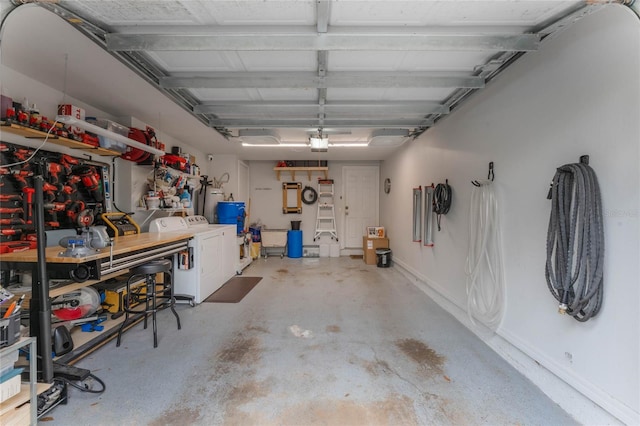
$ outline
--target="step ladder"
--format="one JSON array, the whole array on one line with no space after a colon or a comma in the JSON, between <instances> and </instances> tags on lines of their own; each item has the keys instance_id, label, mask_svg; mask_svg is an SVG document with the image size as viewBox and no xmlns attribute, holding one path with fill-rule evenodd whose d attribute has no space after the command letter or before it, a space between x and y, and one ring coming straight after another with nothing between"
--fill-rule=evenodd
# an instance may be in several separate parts
<instances>
[{"instance_id":1,"label":"step ladder","mask_svg":"<svg viewBox=\"0 0 640 426\"><path fill-rule=\"evenodd\" d=\"M318 203L316 225L314 240L315 241L323 234L328 234L338 242L338 237L336 227L334 197L334 183L333 179L318 179Z\"/></svg>"}]
</instances>

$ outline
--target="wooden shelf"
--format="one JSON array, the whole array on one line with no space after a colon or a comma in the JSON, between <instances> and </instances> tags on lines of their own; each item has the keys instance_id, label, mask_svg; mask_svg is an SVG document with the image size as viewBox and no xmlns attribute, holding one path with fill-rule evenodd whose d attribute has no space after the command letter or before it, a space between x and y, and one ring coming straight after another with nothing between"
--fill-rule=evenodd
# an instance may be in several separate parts
<instances>
[{"instance_id":1,"label":"wooden shelf","mask_svg":"<svg viewBox=\"0 0 640 426\"><path fill-rule=\"evenodd\" d=\"M89 280L81 282L74 282L70 280L69 284L64 284L50 289L49 294L50 298L54 298L70 292L108 280L128 273L128 269L116 272L111 274L103 275L100 279L94 280ZM31 290L26 291L22 290L12 290L12 291L16 297L24 295L25 298L22 304L22 309L29 309L32 296Z\"/></svg>"},{"instance_id":2,"label":"wooden shelf","mask_svg":"<svg viewBox=\"0 0 640 426\"><path fill-rule=\"evenodd\" d=\"M323 173L325 179L328 179L328 167L274 167L274 171L276 171L276 176L279 181L281 172L282 171L286 171L290 173L292 181L295 181L296 172L306 172L310 182L312 175L315 171Z\"/></svg>"},{"instance_id":3,"label":"wooden shelf","mask_svg":"<svg viewBox=\"0 0 640 426\"><path fill-rule=\"evenodd\" d=\"M120 152L115 151L100 147L96 147L81 142L66 138L59 137L53 134L49 134L47 141L54 144L70 148L89 151L97 155L108 156L121 156ZM48 137L46 132L14 124L8 124L2 121L0 130L4 131L24 137L28 139L44 139Z\"/></svg>"},{"instance_id":4,"label":"wooden shelf","mask_svg":"<svg viewBox=\"0 0 640 426\"><path fill-rule=\"evenodd\" d=\"M3 421L15 417L11 410L15 410L18 407L30 401L30 384L25 382L21 383L21 389L19 393L8 399L0 404L0 424L4 424ZM36 383L36 394L38 395L50 388L51 384L45 383ZM27 409L27 419L29 417Z\"/></svg>"}]
</instances>

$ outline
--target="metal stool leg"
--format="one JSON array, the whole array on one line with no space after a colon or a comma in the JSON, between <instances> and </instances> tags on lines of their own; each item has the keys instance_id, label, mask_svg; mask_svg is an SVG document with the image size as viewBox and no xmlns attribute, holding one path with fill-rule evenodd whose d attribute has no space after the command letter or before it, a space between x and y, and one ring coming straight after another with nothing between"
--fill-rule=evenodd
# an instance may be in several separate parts
<instances>
[{"instance_id":1,"label":"metal stool leg","mask_svg":"<svg viewBox=\"0 0 640 426\"><path fill-rule=\"evenodd\" d=\"M169 275L169 305L170 309L175 317L177 321L177 328L181 330L181 325L180 318L178 314L175 309L176 299L174 293L174 288L173 277L172 272L166 272L165 275L165 285L166 283L166 276Z\"/></svg>"},{"instance_id":2,"label":"metal stool leg","mask_svg":"<svg viewBox=\"0 0 640 426\"><path fill-rule=\"evenodd\" d=\"M125 313L125 318L118 331L118 334L116 346L119 347L121 342L121 338L123 330L125 329L129 321L130 307L131 289L130 285L136 276L137 275L133 275L127 280L126 287L126 295L123 300L123 309Z\"/></svg>"},{"instance_id":3,"label":"metal stool leg","mask_svg":"<svg viewBox=\"0 0 640 426\"><path fill-rule=\"evenodd\" d=\"M122 333L126 327L131 324L130 314L136 314L135 319L139 321L140 315L144 315L144 328L146 329L148 325L148 316L151 315L153 334L154 348L158 347L157 326L157 312L162 309L169 307L176 318L178 329L181 329L180 317L174 307L176 302L173 286L173 279L170 260L166 260L153 261L137 267L132 270L132 274L127 281L126 286L126 296L124 300L124 306L125 318L118 332L117 342L116 346L120 346ZM138 292L134 295L131 291L131 283L139 279L144 276L144 287L137 287ZM144 297L144 309L133 309L130 304L134 297L137 297L137 301L142 302ZM163 273L163 279L161 283L156 279L158 273ZM158 286L162 284L161 294L158 294ZM145 291L143 296L141 290Z\"/></svg>"},{"instance_id":4,"label":"metal stool leg","mask_svg":"<svg viewBox=\"0 0 640 426\"><path fill-rule=\"evenodd\" d=\"M152 324L153 330L154 348L156 348L158 344L157 341L157 328L156 315L157 311L156 294L156 284L155 275L150 278L150 286L152 306L151 312L152 314ZM146 299L149 300L149 298Z\"/></svg>"},{"instance_id":5,"label":"metal stool leg","mask_svg":"<svg viewBox=\"0 0 640 426\"><path fill-rule=\"evenodd\" d=\"M147 275L145 279L145 309L144 314L145 312L144 321L144 329L147 329L147 325L148 325L147 321L149 310L149 301L150 291L152 290L151 286L152 282L151 283L152 279L150 275Z\"/></svg>"}]
</instances>

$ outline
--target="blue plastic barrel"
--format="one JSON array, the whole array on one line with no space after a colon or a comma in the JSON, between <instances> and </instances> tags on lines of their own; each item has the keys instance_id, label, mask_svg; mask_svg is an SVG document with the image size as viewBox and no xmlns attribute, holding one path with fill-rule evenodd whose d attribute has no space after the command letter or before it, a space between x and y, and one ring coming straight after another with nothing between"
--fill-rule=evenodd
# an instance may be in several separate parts
<instances>
[{"instance_id":1,"label":"blue plastic barrel","mask_svg":"<svg viewBox=\"0 0 640 426\"><path fill-rule=\"evenodd\" d=\"M237 233L239 234L243 232L244 228L245 208L245 202L225 201L219 201L217 204L217 210L218 222L221 224L237 224Z\"/></svg>"},{"instance_id":2,"label":"blue plastic barrel","mask_svg":"<svg viewBox=\"0 0 640 426\"><path fill-rule=\"evenodd\" d=\"M298 258L302 257L303 250L302 237L302 230L289 230L287 233L287 252L289 258Z\"/></svg>"}]
</instances>

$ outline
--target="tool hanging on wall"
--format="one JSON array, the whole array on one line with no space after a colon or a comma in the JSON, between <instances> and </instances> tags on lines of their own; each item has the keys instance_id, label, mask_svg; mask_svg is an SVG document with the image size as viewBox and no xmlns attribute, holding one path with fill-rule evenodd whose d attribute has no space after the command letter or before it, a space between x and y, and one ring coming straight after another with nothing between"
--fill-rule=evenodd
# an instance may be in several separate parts
<instances>
[{"instance_id":1,"label":"tool hanging on wall","mask_svg":"<svg viewBox=\"0 0 640 426\"><path fill-rule=\"evenodd\" d=\"M568 314L578 321L584 322L598 314L602 305L603 295L604 233L601 194L597 178L594 171L589 165L589 156L582 156L579 163L565 165L558 168L552 182L548 197L552 202L547 239L547 256L545 275L549 289L559 304L559 312Z\"/></svg>"},{"instance_id":2,"label":"tool hanging on wall","mask_svg":"<svg viewBox=\"0 0 640 426\"><path fill-rule=\"evenodd\" d=\"M282 184L283 198L283 214L302 214L302 203L301 196L302 184L299 182L286 182ZM296 190L296 206L289 206L288 201L288 190Z\"/></svg>"},{"instance_id":3,"label":"tool hanging on wall","mask_svg":"<svg viewBox=\"0 0 640 426\"><path fill-rule=\"evenodd\" d=\"M434 191L434 187L432 183L431 185L425 187L424 222L424 234L423 241L424 246L432 247L434 246L433 237L433 209Z\"/></svg>"},{"instance_id":4,"label":"tool hanging on wall","mask_svg":"<svg viewBox=\"0 0 640 426\"><path fill-rule=\"evenodd\" d=\"M422 241L421 237L422 231L421 227L422 223L422 187L420 186L417 188L413 188L413 238L412 236L414 242L420 242Z\"/></svg>"},{"instance_id":5,"label":"tool hanging on wall","mask_svg":"<svg viewBox=\"0 0 640 426\"><path fill-rule=\"evenodd\" d=\"M441 229L441 216L446 215L449 211L451 206L452 198L452 190L448 183L448 179L446 179L444 184L441 183L437 184L434 190L434 212L436 215L436 219L438 230L439 232Z\"/></svg>"},{"instance_id":6,"label":"tool hanging on wall","mask_svg":"<svg viewBox=\"0 0 640 426\"><path fill-rule=\"evenodd\" d=\"M305 186L305 187L302 191L302 202L308 205L312 205L316 202L318 198L318 194L316 190L310 186Z\"/></svg>"}]
</instances>

